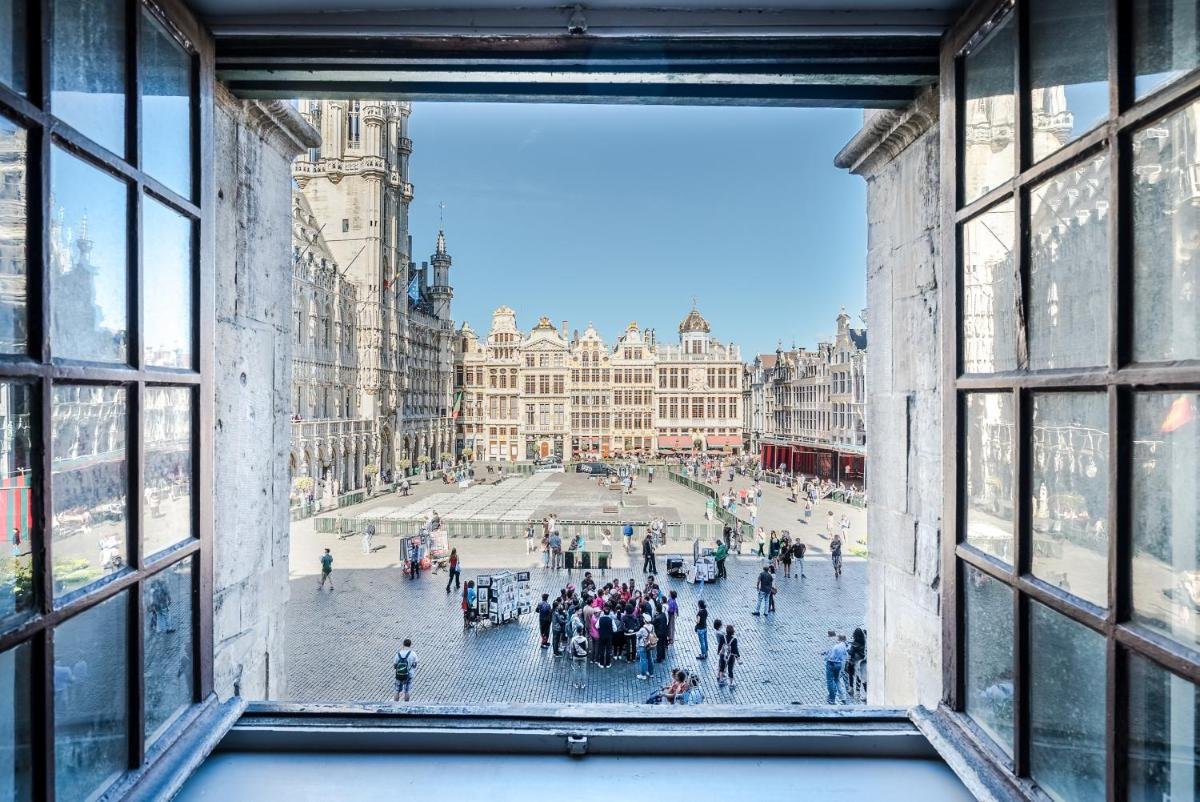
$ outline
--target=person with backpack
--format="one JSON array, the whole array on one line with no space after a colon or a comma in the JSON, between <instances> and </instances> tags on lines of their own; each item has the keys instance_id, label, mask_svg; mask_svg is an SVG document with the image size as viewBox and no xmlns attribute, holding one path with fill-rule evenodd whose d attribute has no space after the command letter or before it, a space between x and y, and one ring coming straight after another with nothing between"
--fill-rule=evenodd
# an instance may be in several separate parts
<instances>
[{"instance_id":1,"label":"person with backpack","mask_svg":"<svg viewBox=\"0 0 1200 802\"><path fill-rule=\"evenodd\" d=\"M410 701L411 682L417 666L417 657L413 651L411 639L406 638L403 642L403 648L395 653L393 664L395 677L394 684L394 701L398 702L402 693L405 702Z\"/></svg>"},{"instance_id":2,"label":"person with backpack","mask_svg":"<svg viewBox=\"0 0 1200 802\"><path fill-rule=\"evenodd\" d=\"M572 682L574 689L581 689L586 688L588 656L588 638L582 629L578 629L572 637L568 646L568 650L571 661Z\"/></svg>"},{"instance_id":3,"label":"person with backpack","mask_svg":"<svg viewBox=\"0 0 1200 802\"><path fill-rule=\"evenodd\" d=\"M657 649L658 639L650 615L644 613L642 626L637 632L637 643L640 661L639 666L640 671L636 677L640 680L646 680L654 677L653 662L651 655Z\"/></svg>"},{"instance_id":4,"label":"person with backpack","mask_svg":"<svg viewBox=\"0 0 1200 802\"><path fill-rule=\"evenodd\" d=\"M323 587L327 581L331 592L334 588L331 576L333 559L329 548L325 548L323 553L320 558L321 572L321 576L318 586L319 592Z\"/></svg>"},{"instance_id":5,"label":"person with backpack","mask_svg":"<svg viewBox=\"0 0 1200 802\"><path fill-rule=\"evenodd\" d=\"M540 648L544 649L549 648L550 631L553 619L553 609L549 601L549 593L542 593L541 602L537 605L536 610L538 617L541 640L540 643Z\"/></svg>"}]
</instances>

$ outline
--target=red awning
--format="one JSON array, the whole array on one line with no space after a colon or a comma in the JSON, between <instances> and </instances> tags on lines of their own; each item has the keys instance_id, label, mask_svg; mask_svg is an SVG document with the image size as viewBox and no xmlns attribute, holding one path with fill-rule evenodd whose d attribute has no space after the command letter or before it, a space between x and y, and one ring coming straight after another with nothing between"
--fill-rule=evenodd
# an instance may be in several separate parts
<instances>
[{"instance_id":1,"label":"red awning","mask_svg":"<svg viewBox=\"0 0 1200 802\"><path fill-rule=\"evenodd\" d=\"M693 447L693 441L691 437L685 436L658 436L657 443L658 448L688 449Z\"/></svg>"},{"instance_id":2,"label":"red awning","mask_svg":"<svg viewBox=\"0 0 1200 802\"><path fill-rule=\"evenodd\" d=\"M722 446L740 446L742 443L742 438L739 436L723 436L711 435L706 438L706 444L711 447Z\"/></svg>"}]
</instances>

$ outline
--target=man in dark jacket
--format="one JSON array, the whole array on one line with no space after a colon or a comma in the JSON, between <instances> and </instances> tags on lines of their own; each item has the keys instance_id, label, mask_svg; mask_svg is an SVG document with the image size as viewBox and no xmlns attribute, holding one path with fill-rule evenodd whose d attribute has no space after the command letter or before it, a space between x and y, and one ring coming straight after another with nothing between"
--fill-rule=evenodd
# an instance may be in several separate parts
<instances>
[{"instance_id":1,"label":"man in dark jacket","mask_svg":"<svg viewBox=\"0 0 1200 802\"><path fill-rule=\"evenodd\" d=\"M653 626L657 640L655 662L660 663L664 662L666 656L668 641L669 620L664 607L660 606L657 613L653 619Z\"/></svg>"},{"instance_id":2,"label":"man in dark jacket","mask_svg":"<svg viewBox=\"0 0 1200 802\"><path fill-rule=\"evenodd\" d=\"M545 649L549 647L550 632L553 618L553 611L552 606L549 602L549 594L542 594L542 598L536 609L538 616L541 639L540 648Z\"/></svg>"},{"instance_id":3,"label":"man in dark jacket","mask_svg":"<svg viewBox=\"0 0 1200 802\"><path fill-rule=\"evenodd\" d=\"M763 569L758 578L757 583L757 588L758 594L756 607L752 614L756 616L768 613L771 599L771 594L774 583L774 578L768 566L764 565Z\"/></svg>"},{"instance_id":4,"label":"man in dark jacket","mask_svg":"<svg viewBox=\"0 0 1200 802\"><path fill-rule=\"evenodd\" d=\"M643 557L643 573L649 573L653 574L657 573L654 548L651 534L647 533L643 541L642 547Z\"/></svg>"},{"instance_id":5,"label":"man in dark jacket","mask_svg":"<svg viewBox=\"0 0 1200 802\"><path fill-rule=\"evenodd\" d=\"M615 622L612 607L606 604L597 621L598 635L596 654L596 663L604 668L609 668L611 664L613 655L613 641L615 630Z\"/></svg>"}]
</instances>

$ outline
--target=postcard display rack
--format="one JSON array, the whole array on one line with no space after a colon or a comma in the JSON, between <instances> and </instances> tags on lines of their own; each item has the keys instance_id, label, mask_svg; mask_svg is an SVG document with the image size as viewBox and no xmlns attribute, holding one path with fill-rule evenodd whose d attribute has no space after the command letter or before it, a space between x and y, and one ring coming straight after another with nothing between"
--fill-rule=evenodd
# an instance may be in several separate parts
<instances>
[{"instance_id":1,"label":"postcard display rack","mask_svg":"<svg viewBox=\"0 0 1200 802\"><path fill-rule=\"evenodd\" d=\"M530 571L504 572L476 577L477 597L477 611L481 617L485 617L495 624L516 620L522 614L532 611L532 592L530 586Z\"/></svg>"}]
</instances>

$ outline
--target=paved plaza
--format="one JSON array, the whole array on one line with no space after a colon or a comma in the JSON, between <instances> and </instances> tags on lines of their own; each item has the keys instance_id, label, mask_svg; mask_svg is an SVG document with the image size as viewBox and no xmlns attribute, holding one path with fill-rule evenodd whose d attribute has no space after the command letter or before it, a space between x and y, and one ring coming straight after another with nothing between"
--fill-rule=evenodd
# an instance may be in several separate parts
<instances>
[{"instance_id":1,"label":"paved plaza","mask_svg":"<svg viewBox=\"0 0 1200 802\"><path fill-rule=\"evenodd\" d=\"M414 685L414 699L425 703L592 702L639 702L667 679L667 670L674 665L698 671L709 703L752 704L824 703L825 691L821 652L828 646L827 629L848 633L865 621L866 561L847 556L842 578L835 581L820 527L797 522L797 509L779 489L767 486L759 522L768 528L789 529L810 544L805 579L778 579L777 614L764 618L752 616L755 578L763 563L750 555L729 557L728 579L701 587L664 576L666 554L691 552L689 543L672 542L658 551L659 578L665 590L677 590L681 608L676 640L653 683L636 680L636 666L618 661L609 670L590 668L586 689L574 689L569 664L538 647L537 621L532 613L511 624L463 633L458 593L445 593L445 574L424 573L418 580L408 581L401 572L396 538L376 537L371 554L364 554L360 537L315 533L311 519L293 524L291 586L287 623L287 699L310 701L390 701L393 655L404 637L412 638L420 663ZM436 496L438 512L450 518L465 508L476 516L522 498L550 499L548 509L567 517L567 499L607 499L586 476L542 474L487 486L490 492L511 483L521 492L482 494L431 482L417 487L408 499L384 498L338 512L349 517L374 507L423 506ZM519 539L451 538L462 558L464 580L493 570L532 568L535 598L581 580L582 572L547 571ZM735 690L717 688L715 658L700 662L692 624L698 598L705 598L711 616L736 626L743 657ZM703 521L703 496L659 476L653 485L639 485L648 507L677 510L678 520ZM640 554L625 555L617 542L613 571L595 575L599 585L612 578L642 580ZM813 518L819 520L828 508L852 516L851 544L864 537L865 513L844 505L821 502ZM334 552L334 591L317 591L318 556L326 546ZM605 519L599 508L578 507L580 518Z\"/></svg>"}]
</instances>

